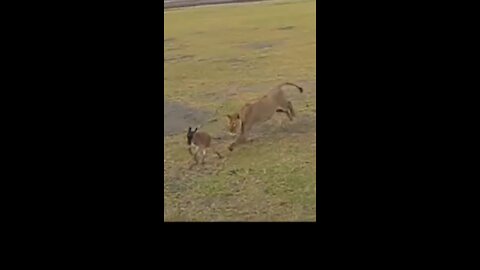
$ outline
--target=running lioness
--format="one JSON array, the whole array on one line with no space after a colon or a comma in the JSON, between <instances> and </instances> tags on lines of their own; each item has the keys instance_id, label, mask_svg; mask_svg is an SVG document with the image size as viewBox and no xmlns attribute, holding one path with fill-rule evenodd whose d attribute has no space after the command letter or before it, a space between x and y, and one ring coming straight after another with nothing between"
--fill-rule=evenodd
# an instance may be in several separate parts
<instances>
[{"instance_id":1,"label":"running lioness","mask_svg":"<svg viewBox=\"0 0 480 270\"><path fill-rule=\"evenodd\" d=\"M239 124L241 127L241 132L237 139L228 148L231 152L235 146L246 141L247 135L248 133L255 124L267 121L273 116L275 112L281 112L286 114L291 121L295 115L295 113L291 102L286 99L283 88L285 86L294 86L303 94L303 88L295 84L286 82L276 87L267 94L257 101L253 103L248 103L242 107L239 114L228 115L229 121L229 130L231 133L235 133Z\"/></svg>"}]
</instances>

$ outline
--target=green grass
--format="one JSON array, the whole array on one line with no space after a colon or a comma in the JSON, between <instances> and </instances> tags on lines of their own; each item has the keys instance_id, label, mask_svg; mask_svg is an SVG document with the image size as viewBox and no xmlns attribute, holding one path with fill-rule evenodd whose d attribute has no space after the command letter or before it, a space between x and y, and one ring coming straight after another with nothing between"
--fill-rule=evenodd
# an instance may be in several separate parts
<instances>
[{"instance_id":1,"label":"green grass","mask_svg":"<svg viewBox=\"0 0 480 270\"><path fill-rule=\"evenodd\" d=\"M231 5L171 10L165 12L164 61L165 100L182 102L188 106L216 111L219 121L205 125L202 129L213 134L221 134L225 129L224 114L236 111L246 102L260 97L276 84L286 81L305 83L305 93L301 95L293 91L287 94L294 104L299 118L309 119L311 127L302 132L297 132L287 120L285 127L292 132L277 132L273 130L230 153L225 148L232 140L218 142L221 152L226 155L226 159L218 161L214 155L208 157L206 166L188 170L191 158L187 152L184 134L164 138L165 173L164 192L164 221L316 221L316 173L315 156L316 134L314 123L316 106L315 97L316 68L315 1L281 1L261 3L244 5ZM275 116L278 121L283 116Z\"/></svg>"}]
</instances>

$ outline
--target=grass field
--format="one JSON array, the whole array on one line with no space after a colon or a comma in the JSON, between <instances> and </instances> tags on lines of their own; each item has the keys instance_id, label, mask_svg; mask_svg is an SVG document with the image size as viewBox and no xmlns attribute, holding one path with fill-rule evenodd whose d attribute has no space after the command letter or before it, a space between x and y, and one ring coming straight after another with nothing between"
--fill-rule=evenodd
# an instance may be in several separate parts
<instances>
[{"instance_id":1,"label":"grass field","mask_svg":"<svg viewBox=\"0 0 480 270\"><path fill-rule=\"evenodd\" d=\"M184 116L187 112L180 107L170 112L168 118L177 124L189 117L217 139L213 141L225 156L221 161L212 154L207 157L207 165L187 170L192 161L187 151L185 132L181 131L173 132L164 138L164 221L316 221L316 100L316 56L315 1L303 1L273 1L236 5L226 5L166 10L164 18L164 95L167 103L180 105L192 112L205 112L205 117ZM253 141L230 152L225 148L235 139L226 135L226 114L238 111L244 103L261 97L277 84L287 81L297 83L306 89L302 95L295 90L287 91L288 98L292 101L297 114L297 119L291 122L284 115L278 114L272 120L255 128L252 133ZM170 129L169 125L165 124L164 129Z\"/></svg>"}]
</instances>

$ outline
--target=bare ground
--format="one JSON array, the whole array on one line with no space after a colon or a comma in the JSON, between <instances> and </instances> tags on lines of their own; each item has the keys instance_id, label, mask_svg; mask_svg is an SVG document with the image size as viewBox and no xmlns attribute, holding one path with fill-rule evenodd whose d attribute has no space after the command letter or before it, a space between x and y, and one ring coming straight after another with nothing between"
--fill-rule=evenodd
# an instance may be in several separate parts
<instances>
[{"instance_id":1,"label":"bare ground","mask_svg":"<svg viewBox=\"0 0 480 270\"><path fill-rule=\"evenodd\" d=\"M190 127L195 127L203 124L208 120L212 113L188 107L178 103L168 102L164 102L164 136L175 135L183 132Z\"/></svg>"},{"instance_id":2,"label":"bare ground","mask_svg":"<svg viewBox=\"0 0 480 270\"><path fill-rule=\"evenodd\" d=\"M206 5L223 4L234 3L253 2L257 2L262 0L164 0L164 9L176 8L185 7L197 6Z\"/></svg>"}]
</instances>

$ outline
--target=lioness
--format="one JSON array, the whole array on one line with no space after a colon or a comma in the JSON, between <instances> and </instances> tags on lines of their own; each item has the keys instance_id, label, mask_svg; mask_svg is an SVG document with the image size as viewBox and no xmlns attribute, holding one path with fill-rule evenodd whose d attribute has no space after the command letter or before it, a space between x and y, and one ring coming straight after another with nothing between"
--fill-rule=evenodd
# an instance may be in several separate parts
<instances>
[{"instance_id":1,"label":"lioness","mask_svg":"<svg viewBox=\"0 0 480 270\"><path fill-rule=\"evenodd\" d=\"M232 152L234 147L235 146L246 141L247 134L255 124L267 121L273 116L275 112L281 112L286 114L291 121L295 115L292 103L286 99L283 89L284 86L294 86L303 94L303 88L293 83L286 82L277 86L277 87L273 89L266 95L254 103L248 103L241 108L240 112L232 115L227 115L229 122L229 130L231 133L235 133L239 124L241 127L241 132L237 139L227 148Z\"/></svg>"}]
</instances>

